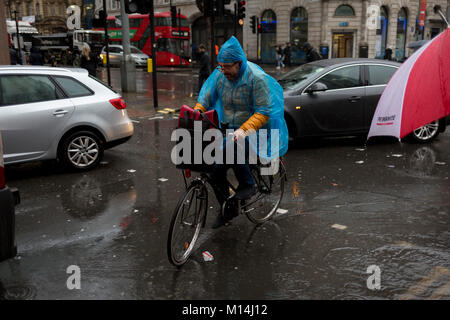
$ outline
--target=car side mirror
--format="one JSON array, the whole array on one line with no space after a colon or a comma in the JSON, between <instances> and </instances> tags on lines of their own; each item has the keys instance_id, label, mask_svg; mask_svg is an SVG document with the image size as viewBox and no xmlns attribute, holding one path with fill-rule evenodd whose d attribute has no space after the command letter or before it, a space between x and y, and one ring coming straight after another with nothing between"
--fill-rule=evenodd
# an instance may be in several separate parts
<instances>
[{"instance_id":1,"label":"car side mirror","mask_svg":"<svg viewBox=\"0 0 450 320\"><path fill-rule=\"evenodd\" d=\"M305 92L309 94L313 94L315 92L325 91L329 89L328 88L325 84L320 82L316 82L308 88Z\"/></svg>"}]
</instances>

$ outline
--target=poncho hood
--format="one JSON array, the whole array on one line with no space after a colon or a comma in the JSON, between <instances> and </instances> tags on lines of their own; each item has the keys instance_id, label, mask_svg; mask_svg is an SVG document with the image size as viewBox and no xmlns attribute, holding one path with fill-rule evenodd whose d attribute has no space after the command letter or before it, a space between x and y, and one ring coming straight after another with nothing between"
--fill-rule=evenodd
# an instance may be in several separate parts
<instances>
[{"instance_id":1,"label":"poncho hood","mask_svg":"<svg viewBox=\"0 0 450 320\"><path fill-rule=\"evenodd\" d=\"M219 52L217 59L218 63L232 63L242 61L242 63L239 74L240 78L247 67L247 59L242 47L236 37L232 36L231 38L224 43Z\"/></svg>"}]
</instances>

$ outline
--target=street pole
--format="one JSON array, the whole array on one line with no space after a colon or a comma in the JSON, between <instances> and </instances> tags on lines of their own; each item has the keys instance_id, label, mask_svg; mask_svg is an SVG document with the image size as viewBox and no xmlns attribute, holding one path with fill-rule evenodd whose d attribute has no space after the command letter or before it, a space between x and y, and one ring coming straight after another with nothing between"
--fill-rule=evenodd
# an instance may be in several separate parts
<instances>
[{"instance_id":1,"label":"street pole","mask_svg":"<svg viewBox=\"0 0 450 320\"><path fill-rule=\"evenodd\" d=\"M257 33L256 31L257 41L257 61L259 62L260 57L259 56L260 51L259 50L259 36L260 38L259 29L259 17L257 17L256 20L256 29Z\"/></svg>"},{"instance_id":2,"label":"street pole","mask_svg":"<svg viewBox=\"0 0 450 320\"><path fill-rule=\"evenodd\" d=\"M11 3L11 0L8 0L8 4L9 14L9 18L12 19Z\"/></svg>"},{"instance_id":3,"label":"street pole","mask_svg":"<svg viewBox=\"0 0 450 320\"><path fill-rule=\"evenodd\" d=\"M179 43L180 49L179 53L180 61L180 67L182 64L182 59L181 54L182 46L181 23L181 9L178 9L178 19L179 35Z\"/></svg>"},{"instance_id":4,"label":"street pole","mask_svg":"<svg viewBox=\"0 0 450 320\"><path fill-rule=\"evenodd\" d=\"M104 27L105 33L105 40L106 52L107 70L107 75L108 85L111 86L111 76L110 72L109 55L109 37L107 27L107 20L106 18ZM106 0L103 0L103 9L105 12L107 18L106 4Z\"/></svg>"},{"instance_id":5,"label":"street pole","mask_svg":"<svg viewBox=\"0 0 450 320\"><path fill-rule=\"evenodd\" d=\"M123 53L120 66L121 76L121 83L122 91L127 92L136 92L136 71L135 62L130 53L130 46L129 23L128 16L125 10L125 5L124 0L120 0L121 4L120 9L122 22L122 41Z\"/></svg>"},{"instance_id":6,"label":"street pole","mask_svg":"<svg viewBox=\"0 0 450 320\"><path fill-rule=\"evenodd\" d=\"M210 20L211 24L211 35L210 33L211 39L211 60L210 62L211 66L211 70L215 69L214 68L214 64L216 52L215 47L215 40L214 21L214 14L215 13L211 12Z\"/></svg>"},{"instance_id":7,"label":"street pole","mask_svg":"<svg viewBox=\"0 0 450 320\"><path fill-rule=\"evenodd\" d=\"M15 16L16 32L17 45L18 49L17 54L18 54L17 61L21 66L22 64L21 52L20 43L20 36L18 22L17 17L18 11L15 10L14 13Z\"/></svg>"},{"instance_id":8,"label":"street pole","mask_svg":"<svg viewBox=\"0 0 450 320\"><path fill-rule=\"evenodd\" d=\"M155 36L154 15L154 7L153 0L149 0L149 11L150 29L151 43L152 65L152 76L153 88L154 108L157 109L158 107L157 86L157 72L156 53L156 49L157 45L155 41Z\"/></svg>"},{"instance_id":9,"label":"street pole","mask_svg":"<svg viewBox=\"0 0 450 320\"><path fill-rule=\"evenodd\" d=\"M237 37L237 2L235 2L234 5L234 16L233 14L234 20L233 18L234 22L234 36Z\"/></svg>"}]
</instances>

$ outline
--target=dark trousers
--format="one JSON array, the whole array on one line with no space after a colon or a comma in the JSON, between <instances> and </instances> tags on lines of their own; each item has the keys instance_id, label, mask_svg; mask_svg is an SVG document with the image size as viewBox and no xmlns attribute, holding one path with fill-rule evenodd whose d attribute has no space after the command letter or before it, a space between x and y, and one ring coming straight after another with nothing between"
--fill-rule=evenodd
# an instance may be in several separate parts
<instances>
[{"instance_id":1,"label":"dark trousers","mask_svg":"<svg viewBox=\"0 0 450 320\"><path fill-rule=\"evenodd\" d=\"M211 181L214 181L212 186L217 199L220 205L230 196L229 187L227 177L227 173L230 168L234 171L235 176L239 183L239 187L245 187L250 186L255 184L249 165L249 145L247 139L245 145L245 150L238 150L237 144L235 144L234 149L234 164L226 164L226 154L224 151L224 164L216 164L214 170L210 174ZM245 152L245 164L238 164L238 159L237 152ZM228 141L229 144L234 142Z\"/></svg>"}]
</instances>

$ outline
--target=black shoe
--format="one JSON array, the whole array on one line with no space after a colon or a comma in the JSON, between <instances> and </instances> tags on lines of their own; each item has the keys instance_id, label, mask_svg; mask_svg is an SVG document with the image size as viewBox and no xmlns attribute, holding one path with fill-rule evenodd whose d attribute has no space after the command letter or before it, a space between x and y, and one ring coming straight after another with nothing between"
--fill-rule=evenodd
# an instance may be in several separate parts
<instances>
[{"instance_id":1,"label":"black shoe","mask_svg":"<svg viewBox=\"0 0 450 320\"><path fill-rule=\"evenodd\" d=\"M248 185L241 188L240 186L239 186L236 191L235 198L238 200L246 200L250 198L254 195L256 194L257 190L256 185Z\"/></svg>"},{"instance_id":2,"label":"black shoe","mask_svg":"<svg viewBox=\"0 0 450 320\"><path fill-rule=\"evenodd\" d=\"M211 228L216 229L226 224L229 220L225 219L220 211L219 212L214 221Z\"/></svg>"}]
</instances>

